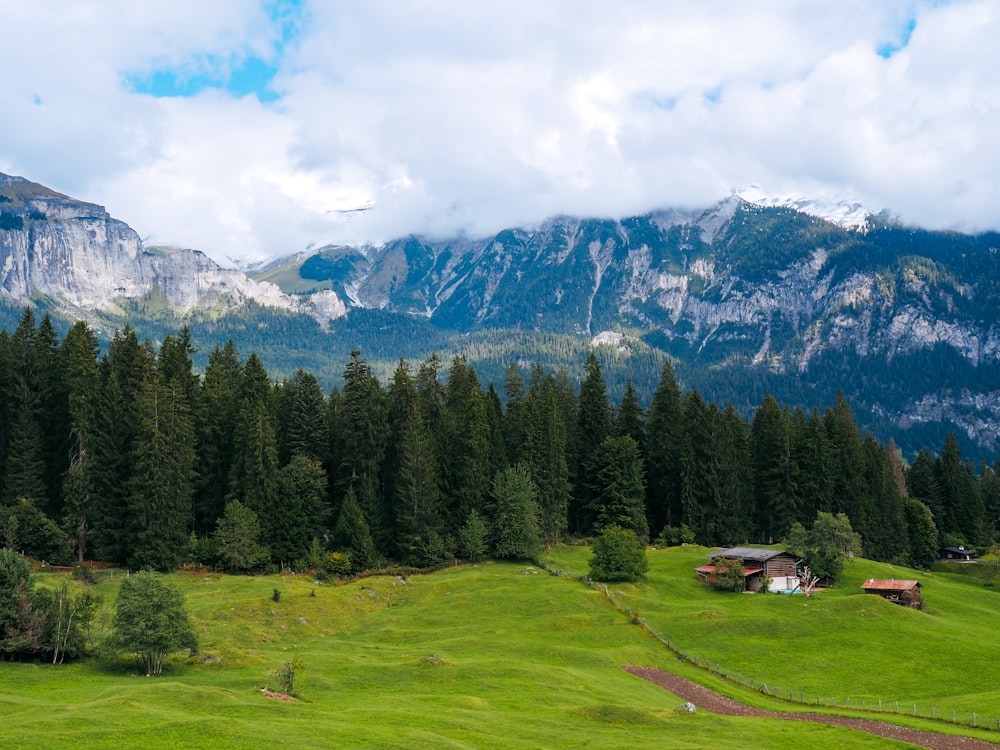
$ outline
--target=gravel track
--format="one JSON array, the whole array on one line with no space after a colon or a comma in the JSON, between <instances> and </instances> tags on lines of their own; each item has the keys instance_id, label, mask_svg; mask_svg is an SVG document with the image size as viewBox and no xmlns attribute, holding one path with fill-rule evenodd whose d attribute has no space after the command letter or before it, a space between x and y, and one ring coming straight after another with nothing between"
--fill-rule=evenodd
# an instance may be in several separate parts
<instances>
[{"instance_id":1,"label":"gravel track","mask_svg":"<svg viewBox=\"0 0 1000 750\"><path fill-rule=\"evenodd\" d=\"M904 742L932 750L996 750L1000 745L982 740L954 735L946 735L904 727L877 720L822 714L768 711L752 707L729 698L686 679L660 669L648 667L626 666L626 671L661 687L702 710L729 716L761 717L797 721L806 721L844 727Z\"/></svg>"}]
</instances>

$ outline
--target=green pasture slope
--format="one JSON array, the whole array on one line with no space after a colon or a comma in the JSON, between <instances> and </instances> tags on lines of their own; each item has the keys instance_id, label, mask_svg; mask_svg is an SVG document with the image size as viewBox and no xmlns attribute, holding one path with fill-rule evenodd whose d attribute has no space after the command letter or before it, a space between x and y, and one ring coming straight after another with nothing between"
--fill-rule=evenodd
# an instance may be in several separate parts
<instances>
[{"instance_id":1,"label":"green pasture slope","mask_svg":"<svg viewBox=\"0 0 1000 750\"><path fill-rule=\"evenodd\" d=\"M908 714L932 715L970 722L975 711L978 724L996 727L1000 714L1000 591L971 576L921 571L864 560L850 562L833 588L818 591L811 597L717 592L698 581L693 568L706 563L710 548L689 546L647 552L651 567L644 583L610 585L611 594L685 655L744 682L767 686L769 692L813 703L873 707L881 700L883 709ZM920 580L926 610L907 609L861 591L861 584L871 577ZM554 548L545 558L551 566L578 574L586 574L590 552L584 547ZM1000 731L987 738L1000 744Z\"/></svg>"},{"instance_id":2,"label":"green pasture slope","mask_svg":"<svg viewBox=\"0 0 1000 750\"><path fill-rule=\"evenodd\" d=\"M184 591L201 646L198 655L174 657L161 678L145 678L129 662L92 658L64 666L0 663L0 745L4 748L108 747L231 748L714 748L901 748L901 744L849 730L797 722L673 713L680 699L621 670L627 664L662 666L700 675L609 605L602 593L572 580L550 576L523 564L480 564L410 578L376 577L341 586L318 585L306 577L253 577L174 573L169 579ZM786 652L784 661L766 654L764 634L738 613L740 606L792 610L804 602L713 594L688 585L688 563L697 553L653 552L650 582L626 589L666 631L678 622L679 634L702 632L697 624L742 620L746 646L718 644L718 656L733 659L748 671L833 682L855 676L848 667L836 667L836 674L814 676ZM292 657L301 663L296 703L280 702L261 695L269 671ZM810 600L808 611L840 625L861 617L862 608L833 592L826 600ZM950 619L949 615L882 611L873 601L872 621L887 625L914 617ZM892 644L907 651L894 669L921 671L926 648L914 654L909 643ZM850 651L853 632L821 639L840 656ZM552 557L569 566L585 564L586 550L557 550ZM715 630L691 646L701 648L738 635ZM941 582L950 601L961 601L961 583ZM927 587L932 606L947 612L944 596ZM111 601L118 582L105 580L96 586ZM948 683L952 692L970 684L967 673ZM996 664L979 673L996 684ZM41 586L62 582L55 576L38 576ZM991 602L994 595L971 589L969 594ZM979 615L983 620L996 614L988 606ZM280 602L271 600L274 588L281 590ZM726 684L707 675L708 684Z\"/></svg>"}]
</instances>

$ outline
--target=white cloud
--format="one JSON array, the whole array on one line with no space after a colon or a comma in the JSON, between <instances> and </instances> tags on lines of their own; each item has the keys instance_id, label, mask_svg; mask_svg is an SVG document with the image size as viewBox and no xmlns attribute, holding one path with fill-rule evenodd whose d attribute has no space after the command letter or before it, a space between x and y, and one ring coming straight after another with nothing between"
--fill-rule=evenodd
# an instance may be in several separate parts
<instances>
[{"instance_id":1,"label":"white cloud","mask_svg":"<svg viewBox=\"0 0 1000 750\"><path fill-rule=\"evenodd\" d=\"M764 4L641 2L511 2L490 5L449 0L420 2L305 3L298 12L298 35L284 43L271 3L230 0L162 3L0 0L8 59L19 60L0 71L0 170L19 173L81 198L105 203L111 212L158 241L200 247L216 258L273 256L316 243L381 239L411 231L483 233L561 213L621 215L672 204L703 205L749 183L776 192L850 196L929 225L1000 229L1000 149L993 138L1000 102L999 16L994 2L785 2ZM273 104L212 89L188 98L162 98L136 93L128 81L162 71L225 78L225 69L252 55L278 65ZM344 222L337 211L370 203L372 211Z\"/></svg>"}]
</instances>

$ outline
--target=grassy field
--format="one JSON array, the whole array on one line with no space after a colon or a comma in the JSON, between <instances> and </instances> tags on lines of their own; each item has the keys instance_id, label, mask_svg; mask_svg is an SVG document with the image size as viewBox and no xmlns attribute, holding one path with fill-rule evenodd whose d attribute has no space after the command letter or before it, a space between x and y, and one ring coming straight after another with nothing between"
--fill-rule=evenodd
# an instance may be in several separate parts
<instances>
[{"instance_id":1,"label":"grassy field","mask_svg":"<svg viewBox=\"0 0 1000 750\"><path fill-rule=\"evenodd\" d=\"M644 583L611 586L612 593L626 608L637 610L650 627L667 638L681 652L756 685L765 684L772 693L842 706L878 705L911 713L915 702L920 714L952 717L952 713L969 722L975 710L978 722L995 727L1000 714L1000 591L968 575L923 572L859 559L848 565L834 587L809 597L772 594L739 595L715 592L698 581L692 569L705 563L709 548L690 546L649 552L650 570ZM922 585L925 611L904 608L860 591L862 583L870 577L918 579ZM576 574L586 574L590 551L582 547L553 548L545 562Z\"/></svg>"},{"instance_id":2,"label":"grassy field","mask_svg":"<svg viewBox=\"0 0 1000 750\"><path fill-rule=\"evenodd\" d=\"M344 586L318 585L305 577L249 577L175 573L169 579L183 590L201 644L198 655L174 657L162 678L145 678L132 664L103 657L66 665L0 664L0 745L5 748L88 747L256 748L260 747L483 748L746 748L899 748L901 744L848 730L796 722L673 713L680 699L621 670L623 664L667 667L718 688L726 683L685 663L610 606L601 592L520 564L485 564L453 568L429 576L371 578ZM765 677L773 672L783 684L814 679L822 687L857 677L846 664L817 677L785 648L831 645L835 659L858 663L851 645L868 631L824 640L818 625L809 639L795 633L811 618L842 629L870 606L874 624L913 636L908 617L952 623L948 608L963 600L963 583L946 580L925 590L935 614L884 610L877 601L852 604L850 597L832 591L810 600L717 595L689 582L690 561L700 559L697 550L651 552L652 570L648 583L620 588L663 631L692 636L691 646ZM292 657L301 663L296 703L285 703L261 696L269 671ZM967 598L981 601L975 632L984 634L995 621L994 594L970 587ZM954 692L981 680L996 682L997 663L953 676L942 688ZM894 670L946 674L945 663L921 664L929 647L902 655ZM556 549L551 560L567 567L586 567L586 549ZM793 618L779 636L768 637L764 623ZM111 602L118 581L104 580L96 586ZM878 675L879 680L909 684L902 676ZM42 586L62 581L52 575L38 577ZM768 703L767 697L747 691L745 697ZM947 659L960 655L960 646L950 646ZM981 701L996 700L996 693L981 692ZM991 659L997 645L984 646ZM885 650L885 635L875 649Z\"/></svg>"}]
</instances>

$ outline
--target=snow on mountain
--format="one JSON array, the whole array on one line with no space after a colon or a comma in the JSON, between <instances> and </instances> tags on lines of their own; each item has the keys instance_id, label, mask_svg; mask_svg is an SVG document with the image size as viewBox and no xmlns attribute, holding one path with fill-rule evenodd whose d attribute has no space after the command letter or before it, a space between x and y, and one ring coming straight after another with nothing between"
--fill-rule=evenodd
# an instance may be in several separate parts
<instances>
[{"instance_id":1,"label":"snow on mountain","mask_svg":"<svg viewBox=\"0 0 1000 750\"><path fill-rule=\"evenodd\" d=\"M787 207L829 221L847 229L855 229L864 227L869 217L879 212L870 209L859 202L850 199L832 200L817 199L794 193L782 195L770 195L758 186L753 185L736 192L737 196L747 202L764 207Z\"/></svg>"}]
</instances>

